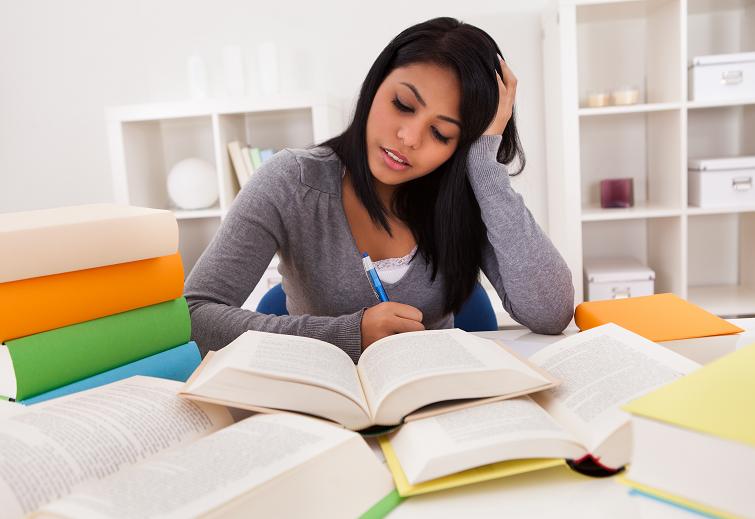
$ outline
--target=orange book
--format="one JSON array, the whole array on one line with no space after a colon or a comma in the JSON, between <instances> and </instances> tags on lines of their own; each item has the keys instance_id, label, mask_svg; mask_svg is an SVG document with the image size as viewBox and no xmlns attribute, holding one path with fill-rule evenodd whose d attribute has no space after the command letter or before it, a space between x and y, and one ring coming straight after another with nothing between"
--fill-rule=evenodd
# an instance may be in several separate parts
<instances>
[{"instance_id":1,"label":"orange book","mask_svg":"<svg viewBox=\"0 0 755 519\"><path fill-rule=\"evenodd\" d=\"M20 280L0 284L0 343L9 340L164 302L181 297L183 289L183 268L179 252L171 255L131 262Z\"/></svg>"},{"instance_id":2,"label":"orange book","mask_svg":"<svg viewBox=\"0 0 755 519\"><path fill-rule=\"evenodd\" d=\"M622 299L584 302L578 305L575 311L575 321L580 330L585 330L611 322L617 324L650 340L656 342L739 333L742 329L671 293Z\"/></svg>"}]
</instances>

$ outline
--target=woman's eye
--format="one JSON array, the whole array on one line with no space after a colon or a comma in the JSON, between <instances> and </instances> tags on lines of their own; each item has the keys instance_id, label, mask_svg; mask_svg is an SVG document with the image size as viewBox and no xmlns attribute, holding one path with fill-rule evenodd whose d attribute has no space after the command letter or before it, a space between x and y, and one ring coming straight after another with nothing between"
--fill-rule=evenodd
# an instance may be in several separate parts
<instances>
[{"instance_id":1,"label":"woman's eye","mask_svg":"<svg viewBox=\"0 0 755 519\"><path fill-rule=\"evenodd\" d=\"M451 139L450 138L443 135L435 128L433 126L432 131L434 135L438 140L444 144L449 143L447 142Z\"/></svg>"},{"instance_id":2,"label":"woman's eye","mask_svg":"<svg viewBox=\"0 0 755 519\"><path fill-rule=\"evenodd\" d=\"M403 104L398 98L399 97L394 97L393 102L397 109L403 112L413 112L412 108Z\"/></svg>"}]
</instances>

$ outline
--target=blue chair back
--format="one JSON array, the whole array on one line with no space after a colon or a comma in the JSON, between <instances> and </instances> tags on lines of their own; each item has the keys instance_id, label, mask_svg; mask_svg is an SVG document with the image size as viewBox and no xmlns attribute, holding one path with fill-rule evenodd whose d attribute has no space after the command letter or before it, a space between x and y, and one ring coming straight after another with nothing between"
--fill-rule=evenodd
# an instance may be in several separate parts
<instances>
[{"instance_id":1,"label":"blue chair back","mask_svg":"<svg viewBox=\"0 0 755 519\"><path fill-rule=\"evenodd\" d=\"M493 331L498 329L496 316L489 298L487 294L480 284L476 283L472 293L459 312L454 315L455 326L468 332L485 331ZM256 311L262 313L280 316L288 314L286 306L286 297L281 284L277 284L268 291L259 302Z\"/></svg>"}]
</instances>

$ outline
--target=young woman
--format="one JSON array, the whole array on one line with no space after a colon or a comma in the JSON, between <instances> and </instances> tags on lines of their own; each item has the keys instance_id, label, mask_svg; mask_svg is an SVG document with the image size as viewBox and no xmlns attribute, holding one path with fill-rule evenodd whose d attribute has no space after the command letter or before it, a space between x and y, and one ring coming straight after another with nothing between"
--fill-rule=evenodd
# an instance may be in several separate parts
<instances>
[{"instance_id":1,"label":"young woman","mask_svg":"<svg viewBox=\"0 0 755 519\"><path fill-rule=\"evenodd\" d=\"M362 351L377 339L396 333L453 326L453 315L470 295L481 269L493 284L512 318L538 333L559 334L572 319L573 289L569 268L532 217L519 195L511 189L506 165L518 157L519 172L525 165L513 115L516 79L501 57L497 45L484 31L450 18L438 18L410 27L393 39L377 58L364 81L351 125L340 135L312 149L285 149L267 161L240 193L216 235L186 281L186 295L191 312L193 337L204 353L225 346L248 329L306 336L332 342L357 361ZM240 308L277 251L289 316L264 315ZM367 252L375 262L391 302L378 303L362 265L362 252Z\"/></svg>"}]
</instances>

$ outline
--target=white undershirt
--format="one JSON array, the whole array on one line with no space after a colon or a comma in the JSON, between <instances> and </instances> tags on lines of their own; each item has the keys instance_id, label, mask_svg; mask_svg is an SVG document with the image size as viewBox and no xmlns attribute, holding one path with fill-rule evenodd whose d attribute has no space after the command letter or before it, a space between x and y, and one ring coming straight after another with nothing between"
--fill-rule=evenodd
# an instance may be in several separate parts
<instances>
[{"instance_id":1,"label":"white undershirt","mask_svg":"<svg viewBox=\"0 0 755 519\"><path fill-rule=\"evenodd\" d=\"M398 258L389 258L372 262L382 282L387 283L395 283L401 279L410 268L410 262L417 249L416 245L410 253L405 256Z\"/></svg>"}]
</instances>

